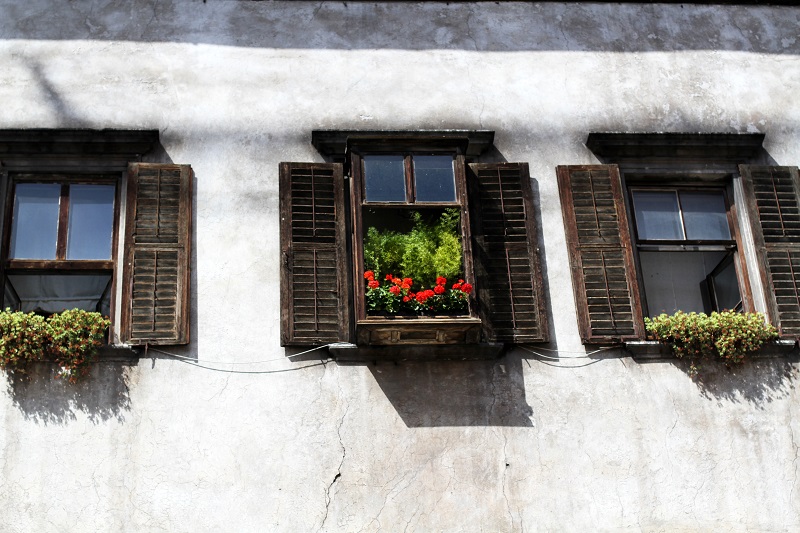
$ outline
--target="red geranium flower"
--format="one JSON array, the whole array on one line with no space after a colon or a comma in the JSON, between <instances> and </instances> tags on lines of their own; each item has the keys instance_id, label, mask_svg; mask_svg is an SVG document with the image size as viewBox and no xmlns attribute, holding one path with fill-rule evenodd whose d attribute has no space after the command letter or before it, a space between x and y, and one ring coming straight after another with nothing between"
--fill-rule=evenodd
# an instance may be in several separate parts
<instances>
[{"instance_id":1,"label":"red geranium flower","mask_svg":"<svg viewBox=\"0 0 800 533\"><path fill-rule=\"evenodd\" d=\"M379 282L373 279L368 282L368 287L371 289L377 289L379 286Z\"/></svg>"},{"instance_id":2,"label":"red geranium flower","mask_svg":"<svg viewBox=\"0 0 800 533\"><path fill-rule=\"evenodd\" d=\"M428 299L428 295L425 293L428 291L421 291L416 294L416 300L421 303L423 303Z\"/></svg>"},{"instance_id":3,"label":"red geranium flower","mask_svg":"<svg viewBox=\"0 0 800 533\"><path fill-rule=\"evenodd\" d=\"M433 289L435 293L436 294L441 294L445 292L445 289L443 285L435 285L437 286Z\"/></svg>"},{"instance_id":4,"label":"red geranium flower","mask_svg":"<svg viewBox=\"0 0 800 533\"><path fill-rule=\"evenodd\" d=\"M467 283L464 283L461 290L465 293L468 294L470 294L473 288L471 284Z\"/></svg>"},{"instance_id":5,"label":"red geranium flower","mask_svg":"<svg viewBox=\"0 0 800 533\"><path fill-rule=\"evenodd\" d=\"M463 279L459 279L459 283L462 284L464 283L464 280Z\"/></svg>"},{"instance_id":6,"label":"red geranium flower","mask_svg":"<svg viewBox=\"0 0 800 533\"><path fill-rule=\"evenodd\" d=\"M374 272L370 270L366 271L365 270L364 277L365 279L369 280L373 280L374 278Z\"/></svg>"},{"instance_id":7,"label":"red geranium flower","mask_svg":"<svg viewBox=\"0 0 800 533\"><path fill-rule=\"evenodd\" d=\"M438 278L437 276L436 284L439 285L443 285L447 282L446 278L439 276Z\"/></svg>"},{"instance_id":8,"label":"red geranium flower","mask_svg":"<svg viewBox=\"0 0 800 533\"><path fill-rule=\"evenodd\" d=\"M411 297L407 295L403 297L403 302L409 302L411 299Z\"/></svg>"},{"instance_id":9,"label":"red geranium flower","mask_svg":"<svg viewBox=\"0 0 800 533\"><path fill-rule=\"evenodd\" d=\"M453 283L452 289L457 290L461 289L462 286L461 283L455 283L454 285Z\"/></svg>"},{"instance_id":10,"label":"red geranium flower","mask_svg":"<svg viewBox=\"0 0 800 533\"><path fill-rule=\"evenodd\" d=\"M393 277L392 274L387 274L385 278L387 280L392 280Z\"/></svg>"},{"instance_id":11,"label":"red geranium flower","mask_svg":"<svg viewBox=\"0 0 800 533\"><path fill-rule=\"evenodd\" d=\"M392 294L396 295L400 294L401 290L397 285L390 287L389 290Z\"/></svg>"}]
</instances>

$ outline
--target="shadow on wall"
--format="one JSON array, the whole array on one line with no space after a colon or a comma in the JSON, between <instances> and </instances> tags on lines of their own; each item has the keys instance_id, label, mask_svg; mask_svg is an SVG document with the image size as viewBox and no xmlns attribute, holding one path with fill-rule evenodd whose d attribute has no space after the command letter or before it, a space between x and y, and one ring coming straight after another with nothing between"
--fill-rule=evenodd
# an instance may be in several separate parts
<instances>
[{"instance_id":1,"label":"shadow on wall","mask_svg":"<svg viewBox=\"0 0 800 533\"><path fill-rule=\"evenodd\" d=\"M532 427L532 408L526 403L522 363L521 359L507 356L495 360L438 362L380 363L368 367L378 384L407 427L488 426Z\"/></svg>"},{"instance_id":2,"label":"shadow on wall","mask_svg":"<svg viewBox=\"0 0 800 533\"><path fill-rule=\"evenodd\" d=\"M797 54L800 42L794 38L799 15L789 7L656 4L581 3L485 2L446 4L442 2L205 2L173 0L137 3L139 7L115 8L108 2L70 2L55 10L45 2L16 2L5 0L7 16L0 20L0 34L6 39L71 40L198 43L228 46L285 49L392 50L459 50L504 52L527 51L579 51L639 52L685 50L723 50L781 54ZM772 0L776 3L790 4L790 0Z\"/></svg>"},{"instance_id":3,"label":"shadow on wall","mask_svg":"<svg viewBox=\"0 0 800 533\"><path fill-rule=\"evenodd\" d=\"M733 403L748 402L760 409L774 400L788 396L795 387L794 383L800 374L800 370L797 364L800 360L800 354L796 350L791 356L776 358L758 358L747 360L741 366L726 367L723 363L715 361L702 363L698 374L693 378L702 396L710 400L733 402ZM676 359L672 364L690 374L690 362Z\"/></svg>"},{"instance_id":4,"label":"shadow on wall","mask_svg":"<svg viewBox=\"0 0 800 533\"><path fill-rule=\"evenodd\" d=\"M8 374L8 394L15 406L22 412L26 419L45 424L64 424L77 419L79 413L83 413L92 423L98 423L112 419L123 421L126 413L132 408L129 393L129 364L113 363L93 364L91 373L78 383L72 384L65 380L56 378L57 369L50 363L39 363L26 374Z\"/></svg>"}]
</instances>

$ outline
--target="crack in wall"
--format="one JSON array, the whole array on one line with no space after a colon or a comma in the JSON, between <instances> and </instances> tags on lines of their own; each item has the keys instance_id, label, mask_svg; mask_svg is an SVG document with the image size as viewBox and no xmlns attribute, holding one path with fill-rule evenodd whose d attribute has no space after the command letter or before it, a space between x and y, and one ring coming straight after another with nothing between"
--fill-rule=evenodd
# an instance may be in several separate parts
<instances>
[{"instance_id":1,"label":"crack in wall","mask_svg":"<svg viewBox=\"0 0 800 533\"><path fill-rule=\"evenodd\" d=\"M349 405L347 405L337 427L337 435L342 454L336 473L333 479L326 489L325 498L325 512L320 527L319 531L323 531L329 515L331 500L332 502L332 496L331 492L334 486L342 476L341 470L347 454L346 448L343 442L341 432L344 422L349 410ZM337 382L339 389L339 402L341 403L343 395L339 377L337 374Z\"/></svg>"}]
</instances>

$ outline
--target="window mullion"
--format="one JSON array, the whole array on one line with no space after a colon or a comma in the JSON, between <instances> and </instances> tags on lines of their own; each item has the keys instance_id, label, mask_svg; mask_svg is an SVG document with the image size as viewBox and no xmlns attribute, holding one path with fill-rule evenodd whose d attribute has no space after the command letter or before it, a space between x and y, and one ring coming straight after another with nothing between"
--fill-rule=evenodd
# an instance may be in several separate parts
<instances>
[{"instance_id":1,"label":"window mullion","mask_svg":"<svg viewBox=\"0 0 800 533\"><path fill-rule=\"evenodd\" d=\"M408 153L404 158L406 185L406 203L416 203L416 196L415 179L412 160L412 156Z\"/></svg>"},{"instance_id":2,"label":"window mullion","mask_svg":"<svg viewBox=\"0 0 800 533\"><path fill-rule=\"evenodd\" d=\"M68 229L69 205L69 184L62 184L61 189L59 211L56 258L59 260L65 260L66 256Z\"/></svg>"},{"instance_id":3,"label":"window mullion","mask_svg":"<svg viewBox=\"0 0 800 533\"><path fill-rule=\"evenodd\" d=\"M674 191L676 197L679 213L679 217L681 224L681 228L683 240L687 240L687 235L685 225L683 208L682 207L681 196L677 190Z\"/></svg>"}]
</instances>

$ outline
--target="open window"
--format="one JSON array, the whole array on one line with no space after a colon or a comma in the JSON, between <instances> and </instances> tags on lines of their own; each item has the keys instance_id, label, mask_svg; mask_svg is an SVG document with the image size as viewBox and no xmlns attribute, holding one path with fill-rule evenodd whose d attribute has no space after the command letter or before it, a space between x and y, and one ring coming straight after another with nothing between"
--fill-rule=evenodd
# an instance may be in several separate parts
<instances>
[{"instance_id":1,"label":"open window","mask_svg":"<svg viewBox=\"0 0 800 533\"><path fill-rule=\"evenodd\" d=\"M111 318L110 344L182 344L188 342L189 260L192 173L189 166L135 162L158 142L158 132L44 130L16 131L0 131L0 152L2 156L2 189L5 193L0 269L3 307L47 315L75 308L99 312Z\"/></svg>"},{"instance_id":2,"label":"open window","mask_svg":"<svg viewBox=\"0 0 800 533\"><path fill-rule=\"evenodd\" d=\"M630 187L628 193L633 208L634 232L642 284L645 314L652 317L663 313L672 314L679 310L687 312L706 312L742 309L742 292L736 266L738 257L738 251L724 188L711 187L707 188L690 187L662 188Z\"/></svg>"},{"instance_id":3,"label":"open window","mask_svg":"<svg viewBox=\"0 0 800 533\"><path fill-rule=\"evenodd\" d=\"M763 159L762 135L690 134L591 134L587 144L601 159L615 164L558 167L558 175L580 330L584 343L601 344L644 339L643 317L680 310L702 312L725 310L764 312L784 337L800 334L800 301L797 288L800 284L800 253L800 212L797 199L800 188L796 167L752 166Z\"/></svg>"},{"instance_id":4,"label":"open window","mask_svg":"<svg viewBox=\"0 0 800 533\"><path fill-rule=\"evenodd\" d=\"M340 163L281 163L282 310L282 341L284 345L347 342L364 346L465 345L469 344L544 341L547 337L533 213L532 191L526 163L477 164L468 162L490 146L490 132L314 132L313 141L322 154ZM379 278L389 274L405 280L402 264L416 266L415 272L426 272L411 253L403 263L382 256L376 261L376 242L386 243L391 236L437 227L451 245L445 264L457 264L448 275L447 290L462 281L476 289L464 297L464 306L430 310L417 305L378 307L370 304L365 271ZM398 297L408 297L416 291L432 290L443 272L430 271L427 276L420 274L411 291L397 288Z\"/></svg>"}]
</instances>

